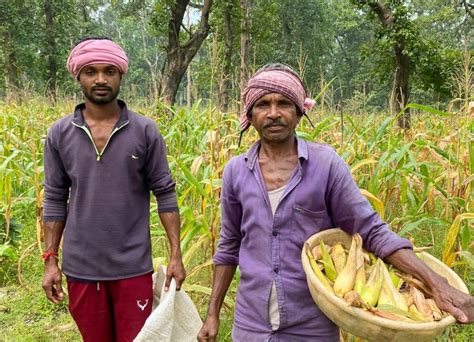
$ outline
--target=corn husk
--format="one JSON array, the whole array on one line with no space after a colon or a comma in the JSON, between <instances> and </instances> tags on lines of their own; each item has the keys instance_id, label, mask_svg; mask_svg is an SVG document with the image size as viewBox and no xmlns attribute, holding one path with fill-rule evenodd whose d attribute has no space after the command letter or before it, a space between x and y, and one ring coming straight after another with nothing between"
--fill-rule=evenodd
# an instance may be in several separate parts
<instances>
[{"instance_id":1,"label":"corn husk","mask_svg":"<svg viewBox=\"0 0 474 342\"><path fill-rule=\"evenodd\" d=\"M334 284L334 291L337 296L343 298L346 293L350 291L354 288L355 280L357 269L357 258L359 246L363 245L362 244L362 240L359 234L355 234L352 238L351 246L345 267L337 277Z\"/></svg>"},{"instance_id":2,"label":"corn husk","mask_svg":"<svg viewBox=\"0 0 474 342\"><path fill-rule=\"evenodd\" d=\"M339 274L343 269L346 264L347 260L346 253L342 245L341 244L337 244L333 246L331 250L330 255L333 261L337 274Z\"/></svg>"},{"instance_id":3,"label":"corn husk","mask_svg":"<svg viewBox=\"0 0 474 342\"><path fill-rule=\"evenodd\" d=\"M306 242L305 246L306 254L307 255L314 273L318 278L326 289L332 293L334 293L334 291L329 281L319 268L313 255L310 250L310 248L308 244Z\"/></svg>"},{"instance_id":4,"label":"corn husk","mask_svg":"<svg viewBox=\"0 0 474 342\"><path fill-rule=\"evenodd\" d=\"M379 298L383 283L383 276L381 268L381 264L384 262L380 259L379 259L372 272L366 284L363 289L361 295L360 293L362 299L367 305L371 306L375 306Z\"/></svg>"},{"instance_id":5,"label":"corn husk","mask_svg":"<svg viewBox=\"0 0 474 342\"><path fill-rule=\"evenodd\" d=\"M326 276L332 281L333 281L337 278L337 273L334 265L330 255L326 246L322 240L320 240L320 248L322 255L322 260Z\"/></svg>"}]
</instances>

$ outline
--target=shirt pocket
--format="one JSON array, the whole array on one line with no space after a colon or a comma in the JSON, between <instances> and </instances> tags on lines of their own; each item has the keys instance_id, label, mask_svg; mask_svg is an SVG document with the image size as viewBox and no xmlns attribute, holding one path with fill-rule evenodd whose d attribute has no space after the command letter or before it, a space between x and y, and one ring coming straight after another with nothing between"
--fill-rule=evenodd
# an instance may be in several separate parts
<instances>
[{"instance_id":1,"label":"shirt pocket","mask_svg":"<svg viewBox=\"0 0 474 342\"><path fill-rule=\"evenodd\" d=\"M318 211L314 211L303 207L298 205L294 205L293 208L292 222L291 237L292 241L301 249L304 243L309 237L318 232L322 230L323 221L327 214L326 210Z\"/></svg>"}]
</instances>

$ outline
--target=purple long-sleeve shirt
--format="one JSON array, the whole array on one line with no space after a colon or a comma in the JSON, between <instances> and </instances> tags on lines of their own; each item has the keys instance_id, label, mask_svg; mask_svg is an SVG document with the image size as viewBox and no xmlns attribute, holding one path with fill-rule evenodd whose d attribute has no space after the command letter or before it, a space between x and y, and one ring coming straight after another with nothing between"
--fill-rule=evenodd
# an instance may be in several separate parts
<instances>
[{"instance_id":1,"label":"purple long-sleeve shirt","mask_svg":"<svg viewBox=\"0 0 474 342\"><path fill-rule=\"evenodd\" d=\"M350 234L358 232L363 238L364 248L383 258L402 248L412 248L410 242L397 236L371 207L355 183L348 167L342 159L329 146L307 142L298 138L297 143L299 163L285 190L273 217L268 195L258 162L259 142L255 143L246 154L234 158L225 166L221 196L222 220L218 250L214 257L214 264L239 265L240 275L234 318L233 337L235 341L288 341L339 341L338 327L328 319L314 303L309 291L301 262L301 252L304 242L316 232L338 226ZM273 280L276 285L280 318L280 328L276 331L272 331L268 313L269 298Z\"/></svg>"},{"instance_id":2,"label":"purple long-sleeve shirt","mask_svg":"<svg viewBox=\"0 0 474 342\"><path fill-rule=\"evenodd\" d=\"M175 185L168 166L165 143L152 120L128 110L124 102L119 100L121 111L120 117L103 151L98 152L83 116L84 104L78 105L73 113L57 121L48 132L44 152L44 198L43 221L65 221L64 242L62 252L62 270L69 277L86 280L115 280L141 275L152 271L151 245L149 228L150 212L150 189L156 197L159 212L178 211L176 202Z\"/></svg>"}]
</instances>

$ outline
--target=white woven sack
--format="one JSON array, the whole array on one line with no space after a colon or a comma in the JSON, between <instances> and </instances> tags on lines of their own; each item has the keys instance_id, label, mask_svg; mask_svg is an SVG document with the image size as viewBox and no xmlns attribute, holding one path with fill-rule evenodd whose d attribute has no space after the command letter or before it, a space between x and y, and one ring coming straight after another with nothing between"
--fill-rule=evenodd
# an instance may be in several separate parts
<instances>
[{"instance_id":1,"label":"white woven sack","mask_svg":"<svg viewBox=\"0 0 474 342\"><path fill-rule=\"evenodd\" d=\"M153 274L153 309L140 332L134 340L136 342L193 342L197 340L197 335L202 325L202 321L195 306L192 301L183 289L176 291L176 284L174 279L172 279L168 292L164 292L164 288L166 269L161 265L157 272Z\"/></svg>"}]
</instances>

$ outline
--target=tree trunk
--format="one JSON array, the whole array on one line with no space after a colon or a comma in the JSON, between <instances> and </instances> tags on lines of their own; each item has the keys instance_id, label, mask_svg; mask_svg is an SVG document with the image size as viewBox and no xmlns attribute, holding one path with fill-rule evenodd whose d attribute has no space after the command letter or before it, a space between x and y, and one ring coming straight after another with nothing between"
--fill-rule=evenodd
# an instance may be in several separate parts
<instances>
[{"instance_id":1,"label":"tree trunk","mask_svg":"<svg viewBox=\"0 0 474 342\"><path fill-rule=\"evenodd\" d=\"M249 51L249 40L250 18L250 0L240 0L240 4L242 16L241 27L241 36L240 75L240 93L242 98L248 78Z\"/></svg>"},{"instance_id":2,"label":"tree trunk","mask_svg":"<svg viewBox=\"0 0 474 342\"><path fill-rule=\"evenodd\" d=\"M48 87L51 94L54 100L56 97L56 84L57 80L56 76L57 72L57 65L55 53L57 51L54 37L53 24L53 20L54 16L53 11L52 4L51 0L44 0L44 8L46 20L46 42L47 46L46 48L48 68L47 76L48 82Z\"/></svg>"},{"instance_id":3,"label":"tree trunk","mask_svg":"<svg viewBox=\"0 0 474 342\"><path fill-rule=\"evenodd\" d=\"M15 50L14 49L11 42L11 32L6 31L4 36L5 42L5 71L6 69L5 85L8 96L13 96L17 93L19 84L18 83L18 70L16 64Z\"/></svg>"},{"instance_id":4,"label":"tree trunk","mask_svg":"<svg viewBox=\"0 0 474 342\"><path fill-rule=\"evenodd\" d=\"M189 0L176 0L171 14L171 18L168 24L168 39L166 64L164 69L162 83L162 93L163 101L169 105L174 104L176 100L176 96L180 82L188 66L198 51L204 40L207 36L210 28L209 23L209 14L212 6L213 0L205 0L202 7L200 24L196 32L193 33L189 32L189 38L184 44L180 42L180 33L183 22L184 14L189 3Z\"/></svg>"},{"instance_id":5,"label":"tree trunk","mask_svg":"<svg viewBox=\"0 0 474 342\"><path fill-rule=\"evenodd\" d=\"M394 47L396 66L393 94L391 107L394 109L395 114L399 114L407 104L409 99L409 74L410 60L407 54L404 53L405 45L403 38L399 38L399 40L394 43ZM389 29L396 29L394 26L395 18L392 12L379 1L373 3L369 3L370 8L376 13L382 23L383 26ZM405 110L400 116L398 120L399 127L406 129L410 128L410 117L409 110Z\"/></svg>"},{"instance_id":6,"label":"tree trunk","mask_svg":"<svg viewBox=\"0 0 474 342\"><path fill-rule=\"evenodd\" d=\"M394 92L393 107L397 115L402 111L407 104L409 97L409 71L410 61L408 56L403 53L404 45L399 43L396 43L394 48L396 57L396 71L395 75ZM398 123L399 127L406 129L410 129L410 114L409 110L405 110L398 118Z\"/></svg>"},{"instance_id":7,"label":"tree trunk","mask_svg":"<svg viewBox=\"0 0 474 342\"><path fill-rule=\"evenodd\" d=\"M224 11L224 18L225 40L225 51L222 81L221 107L224 112L227 112L229 107L229 99L231 87L231 70L232 64L233 44L232 17L231 17L233 6L233 1L228 1Z\"/></svg>"}]
</instances>

